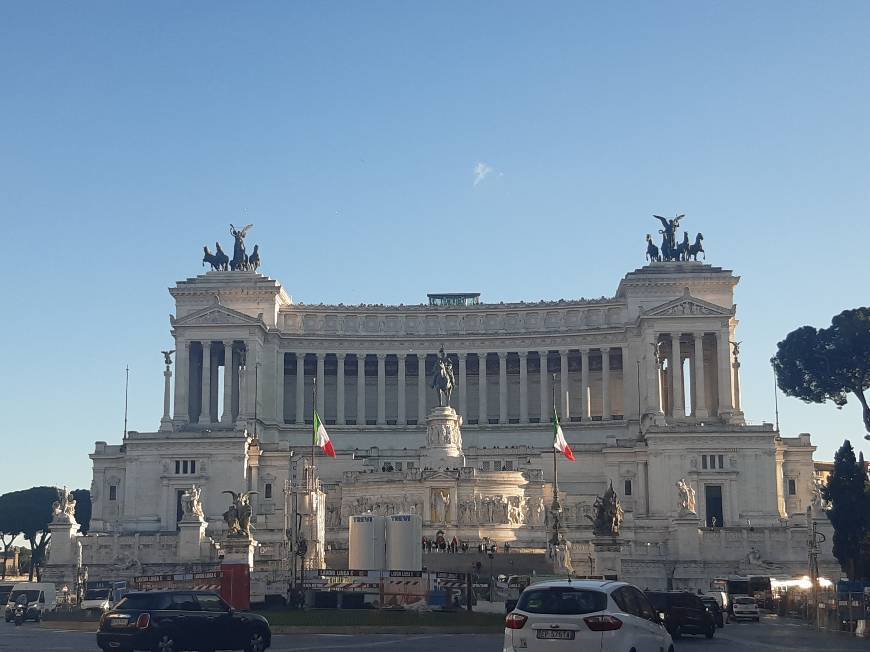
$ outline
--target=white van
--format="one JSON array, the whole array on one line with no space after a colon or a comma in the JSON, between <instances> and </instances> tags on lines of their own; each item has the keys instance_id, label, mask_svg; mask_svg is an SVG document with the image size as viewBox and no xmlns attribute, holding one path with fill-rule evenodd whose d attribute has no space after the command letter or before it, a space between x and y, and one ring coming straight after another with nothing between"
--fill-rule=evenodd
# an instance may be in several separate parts
<instances>
[{"instance_id":1,"label":"white van","mask_svg":"<svg viewBox=\"0 0 870 652\"><path fill-rule=\"evenodd\" d=\"M28 607L25 618L39 621L45 613L56 609L57 603L56 587L53 583L37 582L22 582L14 585L6 606L4 615L6 622L11 622L14 617L14 607L22 598L26 599Z\"/></svg>"}]
</instances>

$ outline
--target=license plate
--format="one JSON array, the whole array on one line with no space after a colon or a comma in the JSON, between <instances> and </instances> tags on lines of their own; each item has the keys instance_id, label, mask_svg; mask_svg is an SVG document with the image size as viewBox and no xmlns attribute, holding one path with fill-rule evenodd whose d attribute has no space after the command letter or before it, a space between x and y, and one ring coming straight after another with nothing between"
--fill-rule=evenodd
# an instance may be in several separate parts
<instances>
[{"instance_id":1,"label":"license plate","mask_svg":"<svg viewBox=\"0 0 870 652\"><path fill-rule=\"evenodd\" d=\"M111 627L117 628L120 627L127 627L129 623L129 619L125 617L113 617L108 619L107 624Z\"/></svg>"},{"instance_id":2,"label":"license plate","mask_svg":"<svg viewBox=\"0 0 870 652\"><path fill-rule=\"evenodd\" d=\"M540 639L563 640L574 640L574 631L570 630L547 630L539 629L537 632L537 638Z\"/></svg>"}]
</instances>

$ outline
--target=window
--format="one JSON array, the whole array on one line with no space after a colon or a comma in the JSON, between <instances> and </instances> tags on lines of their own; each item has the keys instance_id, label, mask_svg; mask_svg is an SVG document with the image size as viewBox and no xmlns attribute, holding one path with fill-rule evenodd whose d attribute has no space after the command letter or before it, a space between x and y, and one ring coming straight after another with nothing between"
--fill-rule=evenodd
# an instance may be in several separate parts
<instances>
[{"instance_id":1,"label":"window","mask_svg":"<svg viewBox=\"0 0 870 652\"><path fill-rule=\"evenodd\" d=\"M197 594L196 599L201 610L207 612L228 612L228 607L217 594Z\"/></svg>"},{"instance_id":2,"label":"window","mask_svg":"<svg viewBox=\"0 0 870 652\"><path fill-rule=\"evenodd\" d=\"M702 455L702 469L706 469L708 468L708 464L707 457L706 455Z\"/></svg>"},{"instance_id":3,"label":"window","mask_svg":"<svg viewBox=\"0 0 870 652\"><path fill-rule=\"evenodd\" d=\"M788 482L788 494L792 496L797 494L796 493L796 483L795 479L789 477Z\"/></svg>"},{"instance_id":4,"label":"window","mask_svg":"<svg viewBox=\"0 0 870 652\"><path fill-rule=\"evenodd\" d=\"M115 485L110 485L109 488L109 501L116 501L117 499L117 486Z\"/></svg>"},{"instance_id":5,"label":"window","mask_svg":"<svg viewBox=\"0 0 870 652\"><path fill-rule=\"evenodd\" d=\"M489 471L490 467L490 462L488 461L482 461L481 464L481 470L485 471Z\"/></svg>"},{"instance_id":6,"label":"window","mask_svg":"<svg viewBox=\"0 0 870 652\"><path fill-rule=\"evenodd\" d=\"M270 483L266 483L264 489L264 495L265 499L271 499L272 497L272 484Z\"/></svg>"},{"instance_id":7,"label":"window","mask_svg":"<svg viewBox=\"0 0 870 652\"><path fill-rule=\"evenodd\" d=\"M403 463L401 462L396 462L394 465L395 470L398 471L402 471L403 469Z\"/></svg>"},{"instance_id":8,"label":"window","mask_svg":"<svg viewBox=\"0 0 870 652\"><path fill-rule=\"evenodd\" d=\"M627 496L631 496L632 494L632 481L628 479L624 481L624 495Z\"/></svg>"},{"instance_id":9,"label":"window","mask_svg":"<svg viewBox=\"0 0 870 652\"><path fill-rule=\"evenodd\" d=\"M406 469L409 470L415 468L414 462L408 461L406 464Z\"/></svg>"},{"instance_id":10,"label":"window","mask_svg":"<svg viewBox=\"0 0 870 652\"><path fill-rule=\"evenodd\" d=\"M503 470L508 471L512 471L514 470L513 465L513 461L511 460L507 460L504 464Z\"/></svg>"},{"instance_id":11,"label":"window","mask_svg":"<svg viewBox=\"0 0 870 652\"><path fill-rule=\"evenodd\" d=\"M528 590L523 592L517 605L517 609L531 613L543 614L576 615L603 611L607 605L607 595L601 591L583 590L557 587L548 589Z\"/></svg>"},{"instance_id":12,"label":"window","mask_svg":"<svg viewBox=\"0 0 870 652\"><path fill-rule=\"evenodd\" d=\"M718 462L718 468L723 470L724 466L724 457L723 455L719 455L717 456Z\"/></svg>"},{"instance_id":13,"label":"window","mask_svg":"<svg viewBox=\"0 0 870 652\"><path fill-rule=\"evenodd\" d=\"M172 601L170 609L186 611L198 611L199 608L193 594L182 593L172 595Z\"/></svg>"},{"instance_id":14,"label":"window","mask_svg":"<svg viewBox=\"0 0 870 652\"><path fill-rule=\"evenodd\" d=\"M174 460L175 475L182 474L196 474L197 471L196 460Z\"/></svg>"}]
</instances>

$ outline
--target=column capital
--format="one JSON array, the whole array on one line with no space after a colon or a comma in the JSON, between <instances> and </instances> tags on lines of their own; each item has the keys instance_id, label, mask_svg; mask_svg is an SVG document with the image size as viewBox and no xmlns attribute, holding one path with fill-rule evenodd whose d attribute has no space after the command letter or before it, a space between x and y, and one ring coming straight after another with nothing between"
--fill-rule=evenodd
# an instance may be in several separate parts
<instances>
[{"instance_id":1,"label":"column capital","mask_svg":"<svg viewBox=\"0 0 870 652\"><path fill-rule=\"evenodd\" d=\"M590 352L590 347L582 347L581 346L580 351L582 357L587 358Z\"/></svg>"},{"instance_id":2,"label":"column capital","mask_svg":"<svg viewBox=\"0 0 870 652\"><path fill-rule=\"evenodd\" d=\"M694 339L694 340L699 341L697 340L702 340L706 332L702 331L700 332L693 332L692 335Z\"/></svg>"},{"instance_id":3,"label":"column capital","mask_svg":"<svg viewBox=\"0 0 870 652\"><path fill-rule=\"evenodd\" d=\"M386 356L388 355L387 353L379 352L375 354L378 360L385 360Z\"/></svg>"},{"instance_id":4,"label":"column capital","mask_svg":"<svg viewBox=\"0 0 870 652\"><path fill-rule=\"evenodd\" d=\"M498 351L497 354L500 360L504 360L508 357L508 352L504 351Z\"/></svg>"},{"instance_id":5,"label":"column capital","mask_svg":"<svg viewBox=\"0 0 870 652\"><path fill-rule=\"evenodd\" d=\"M428 354L426 353L417 353L416 356L420 359L425 360Z\"/></svg>"},{"instance_id":6,"label":"column capital","mask_svg":"<svg viewBox=\"0 0 870 652\"><path fill-rule=\"evenodd\" d=\"M561 357L562 356L566 356L568 355L570 350L568 349L559 349L558 351Z\"/></svg>"},{"instance_id":7,"label":"column capital","mask_svg":"<svg viewBox=\"0 0 870 652\"><path fill-rule=\"evenodd\" d=\"M529 351L518 351L517 354L521 360L526 360L528 356Z\"/></svg>"},{"instance_id":8,"label":"column capital","mask_svg":"<svg viewBox=\"0 0 870 652\"><path fill-rule=\"evenodd\" d=\"M606 346L598 347L602 354L607 354L609 355L611 348L612 347Z\"/></svg>"},{"instance_id":9,"label":"column capital","mask_svg":"<svg viewBox=\"0 0 870 652\"><path fill-rule=\"evenodd\" d=\"M234 340L222 340L224 347L232 347L234 343Z\"/></svg>"},{"instance_id":10,"label":"column capital","mask_svg":"<svg viewBox=\"0 0 870 652\"><path fill-rule=\"evenodd\" d=\"M395 354L399 360L405 360L407 356L407 353L403 352L399 353L397 353Z\"/></svg>"}]
</instances>

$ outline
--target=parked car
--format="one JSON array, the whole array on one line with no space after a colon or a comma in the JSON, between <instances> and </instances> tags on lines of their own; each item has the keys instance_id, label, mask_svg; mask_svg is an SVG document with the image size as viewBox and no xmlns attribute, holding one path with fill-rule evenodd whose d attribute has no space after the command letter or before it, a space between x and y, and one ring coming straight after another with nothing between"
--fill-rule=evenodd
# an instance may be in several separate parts
<instances>
[{"instance_id":1,"label":"parked car","mask_svg":"<svg viewBox=\"0 0 870 652\"><path fill-rule=\"evenodd\" d=\"M748 596L735 596L732 601L732 609L734 620L743 619L750 619L758 622L760 619L760 612L756 600Z\"/></svg>"},{"instance_id":2,"label":"parked car","mask_svg":"<svg viewBox=\"0 0 870 652\"><path fill-rule=\"evenodd\" d=\"M688 592L680 591L662 592L648 591L646 595L664 622L667 629L674 639L678 639L684 634L704 635L708 638L713 638L716 629L716 625L713 614L706 607L698 595Z\"/></svg>"},{"instance_id":3,"label":"parked car","mask_svg":"<svg viewBox=\"0 0 870 652\"><path fill-rule=\"evenodd\" d=\"M723 628L725 623L725 615L718 602L714 597L704 595L699 596L706 609L712 614L717 627L719 628Z\"/></svg>"},{"instance_id":4,"label":"parked car","mask_svg":"<svg viewBox=\"0 0 870 652\"><path fill-rule=\"evenodd\" d=\"M159 650L163 652L176 652L182 650L244 650L248 652L264 652L271 644L271 633L267 619L259 615L233 609L215 593L178 590L129 593L113 608L102 616L97 634L97 644L105 652L112 650Z\"/></svg>"},{"instance_id":5,"label":"parked car","mask_svg":"<svg viewBox=\"0 0 870 652\"><path fill-rule=\"evenodd\" d=\"M127 582L123 580L118 581L95 581L87 583L85 593L80 606L83 611L90 612L97 612L102 613L109 610L112 606L120 600L127 591Z\"/></svg>"},{"instance_id":6,"label":"parked car","mask_svg":"<svg viewBox=\"0 0 870 652\"><path fill-rule=\"evenodd\" d=\"M52 583L28 582L21 582L14 585L5 608L4 618L7 623L14 619L15 605L24 599L27 606L25 613L25 618L39 622L46 612L55 610L57 606L56 586Z\"/></svg>"},{"instance_id":7,"label":"parked car","mask_svg":"<svg viewBox=\"0 0 870 652\"><path fill-rule=\"evenodd\" d=\"M633 649L639 652L673 652L673 641L643 592L634 586L623 582L583 580L579 581L559 580L532 584L523 591L515 608L506 618L503 651L508 652L556 652L592 649L608 652L622 652Z\"/></svg>"}]
</instances>

